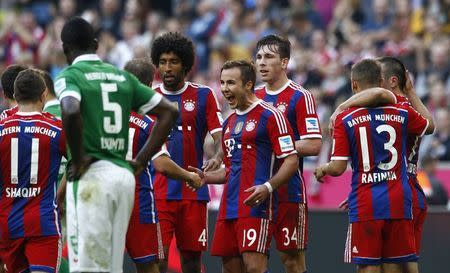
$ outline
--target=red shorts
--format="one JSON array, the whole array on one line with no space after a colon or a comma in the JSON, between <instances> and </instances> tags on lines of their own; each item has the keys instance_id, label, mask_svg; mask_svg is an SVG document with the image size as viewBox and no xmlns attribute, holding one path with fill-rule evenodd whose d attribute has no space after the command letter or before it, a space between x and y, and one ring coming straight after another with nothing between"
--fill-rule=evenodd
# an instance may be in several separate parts
<instances>
[{"instance_id":1,"label":"red shorts","mask_svg":"<svg viewBox=\"0 0 450 273\"><path fill-rule=\"evenodd\" d=\"M274 236L278 250L282 251L296 249L306 249L308 237L307 235L308 227L308 210L306 204L298 203L279 203L277 218L274 224Z\"/></svg>"},{"instance_id":2,"label":"red shorts","mask_svg":"<svg viewBox=\"0 0 450 273\"><path fill-rule=\"evenodd\" d=\"M216 224L211 250L211 255L215 256L230 257L240 256L244 252L258 252L268 254L272 237L273 227L273 223L267 219L257 218L237 218L239 219L225 220L218 220Z\"/></svg>"},{"instance_id":3,"label":"red shorts","mask_svg":"<svg viewBox=\"0 0 450 273\"><path fill-rule=\"evenodd\" d=\"M53 273L58 272L62 249L60 237L58 235L54 236L46 236L12 239L0 240L0 256L7 269L7 273L18 273L24 271L39 271Z\"/></svg>"},{"instance_id":4,"label":"red shorts","mask_svg":"<svg viewBox=\"0 0 450 273\"><path fill-rule=\"evenodd\" d=\"M369 265L378 265L384 263L402 263L414 261L416 258L415 252L414 231L414 225L412 220L404 219L393 219L391 220L380 220L366 221L350 223L348 231L345 252L345 262L350 263Z\"/></svg>"},{"instance_id":5,"label":"red shorts","mask_svg":"<svg viewBox=\"0 0 450 273\"><path fill-rule=\"evenodd\" d=\"M136 220L132 219L134 220L130 220L126 237L126 248L130 257L132 258L135 263L148 263L164 259L164 255L163 251L162 242L161 232L159 223L143 224Z\"/></svg>"},{"instance_id":6,"label":"red shorts","mask_svg":"<svg viewBox=\"0 0 450 273\"><path fill-rule=\"evenodd\" d=\"M421 209L418 207L413 207L413 217L414 227L415 243L417 259L420 255L421 240L422 236L423 226L427 213L427 209Z\"/></svg>"},{"instance_id":7,"label":"red shorts","mask_svg":"<svg viewBox=\"0 0 450 273\"><path fill-rule=\"evenodd\" d=\"M205 201L187 200L156 200L156 205L160 224L162 232L162 240L164 248L169 246L175 233L178 248L182 251L205 251L207 248L208 239L207 220L207 204Z\"/></svg>"}]
</instances>

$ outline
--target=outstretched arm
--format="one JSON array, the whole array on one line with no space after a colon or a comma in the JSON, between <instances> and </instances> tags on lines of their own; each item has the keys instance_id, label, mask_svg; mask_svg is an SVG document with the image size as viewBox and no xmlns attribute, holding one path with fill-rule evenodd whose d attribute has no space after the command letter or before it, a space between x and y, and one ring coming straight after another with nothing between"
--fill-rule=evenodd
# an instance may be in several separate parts
<instances>
[{"instance_id":1,"label":"outstretched arm","mask_svg":"<svg viewBox=\"0 0 450 273\"><path fill-rule=\"evenodd\" d=\"M390 91L386 89L379 87L371 88L362 91L352 96L338 106L330 118L329 129L332 129L337 115L346 109L353 107L375 107L383 104L387 104L396 103L396 98L394 94Z\"/></svg>"},{"instance_id":2,"label":"outstretched arm","mask_svg":"<svg viewBox=\"0 0 450 273\"><path fill-rule=\"evenodd\" d=\"M195 172L189 172L182 168L178 165L167 155L164 154L159 156L152 161L155 170L163 174L172 179L186 181L191 187L195 188L199 188L201 186L201 179L199 175Z\"/></svg>"},{"instance_id":3,"label":"outstretched arm","mask_svg":"<svg viewBox=\"0 0 450 273\"><path fill-rule=\"evenodd\" d=\"M322 182L322 178L327 175L334 176L339 176L343 173L344 173L347 167L347 160L333 160L328 163L324 165L317 167L315 171L314 172L315 178L316 176L317 181Z\"/></svg>"},{"instance_id":4,"label":"outstretched arm","mask_svg":"<svg viewBox=\"0 0 450 273\"><path fill-rule=\"evenodd\" d=\"M155 155L163 144L170 132L178 116L178 112L176 108L172 105L163 97L160 102L152 109L148 112L146 114L158 117L151 132L147 140L142 148L139 152L135 159L134 164L135 174L139 174L145 167L148 163L152 156Z\"/></svg>"}]
</instances>

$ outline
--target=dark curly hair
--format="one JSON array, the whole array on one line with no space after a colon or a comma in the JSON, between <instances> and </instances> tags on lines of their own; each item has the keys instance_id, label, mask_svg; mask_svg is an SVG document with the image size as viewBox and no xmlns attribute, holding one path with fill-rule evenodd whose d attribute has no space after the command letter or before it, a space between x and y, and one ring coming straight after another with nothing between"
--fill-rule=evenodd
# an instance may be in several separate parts
<instances>
[{"instance_id":1,"label":"dark curly hair","mask_svg":"<svg viewBox=\"0 0 450 273\"><path fill-rule=\"evenodd\" d=\"M192 41L188 38L178 32L168 32L156 38L153 42L151 52L151 58L154 65L158 67L161 54L173 52L175 54L180 58L186 74L190 72L194 63L195 56L194 49L194 45Z\"/></svg>"}]
</instances>

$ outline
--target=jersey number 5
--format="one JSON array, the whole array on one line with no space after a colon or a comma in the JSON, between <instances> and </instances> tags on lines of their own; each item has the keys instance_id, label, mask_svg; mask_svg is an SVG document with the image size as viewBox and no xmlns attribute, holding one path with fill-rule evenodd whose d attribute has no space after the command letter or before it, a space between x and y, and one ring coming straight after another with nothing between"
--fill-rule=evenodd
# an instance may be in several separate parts
<instances>
[{"instance_id":1,"label":"jersey number 5","mask_svg":"<svg viewBox=\"0 0 450 273\"><path fill-rule=\"evenodd\" d=\"M398 153L394 146L393 146L396 140L396 131L392 126L385 124L382 125L379 125L376 129L377 133L380 134L383 132L387 132L389 136L389 140L384 144L384 149L389 151L391 154L391 159L388 163L381 162L378 164L378 168L385 171L390 170L396 166L398 159ZM369 171L371 166L370 161L369 150L366 127L360 127L359 129L361 149L362 153L363 168L365 172Z\"/></svg>"},{"instance_id":2,"label":"jersey number 5","mask_svg":"<svg viewBox=\"0 0 450 273\"><path fill-rule=\"evenodd\" d=\"M110 117L103 117L103 126L106 133L115 134L119 133L122 128L122 109L119 103L115 102L109 102L109 93L118 91L116 83L101 83L102 98L103 110L105 111L109 111L113 112L114 116L114 123Z\"/></svg>"}]
</instances>

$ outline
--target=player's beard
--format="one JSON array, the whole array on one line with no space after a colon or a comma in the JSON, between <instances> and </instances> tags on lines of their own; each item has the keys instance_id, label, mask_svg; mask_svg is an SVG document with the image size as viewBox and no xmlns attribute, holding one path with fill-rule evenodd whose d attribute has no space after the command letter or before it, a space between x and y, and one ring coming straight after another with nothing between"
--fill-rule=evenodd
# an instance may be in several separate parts
<instances>
[{"instance_id":1,"label":"player's beard","mask_svg":"<svg viewBox=\"0 0 450 273\"><path fill-rule=\"evenodd\" d=\"M178 91L180 88L180 86L184 79L184 76L182 75L174 75L173 78L173 80L166 81L166 80L164 77L163 80L164 86L166 90Z\"/></svg>"}]
</instances>

